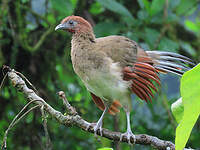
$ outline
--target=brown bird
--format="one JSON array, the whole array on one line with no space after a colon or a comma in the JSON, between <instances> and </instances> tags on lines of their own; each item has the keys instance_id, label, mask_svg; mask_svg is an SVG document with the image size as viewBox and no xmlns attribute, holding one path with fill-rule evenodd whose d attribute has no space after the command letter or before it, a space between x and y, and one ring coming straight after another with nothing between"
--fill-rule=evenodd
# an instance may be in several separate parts
<instances>
[{"instance_id":1,"label":"brown bird","mask_svg":"<svg viewBox=\"0 0 200 150\"><path fill-rule=\"evenodd\" d=\"M130 103L131 99L130 95L133 93L137 95L141 99L147 102L152 100L154 91L157 91L157 87L155 84L160 84L159 73L167 73L169 72L174 74L181 75L186 71L190 69L187 65L195 65L192 60L182 55L170 52L152 51L145 51L134 41L122 36L110 36L99 38L95 37L92 26L84 19L78 16L68 16L62 20L61 24L56 26L55 30L59 30L61 29L72 33L71 48L71 57L74 70L81 79L91 94L94 102L104 112L94 127L94 131L96 135L98 128L102 136L102 121L104 116L107 111L111 114L119 113L119 109L122 105L126 113L127 119L127 131L121 135L120 141L126 135L129 142L132 135L135 141L135 139L130 126L130 115L131 105Z\"/></svg>"}]
</instances>

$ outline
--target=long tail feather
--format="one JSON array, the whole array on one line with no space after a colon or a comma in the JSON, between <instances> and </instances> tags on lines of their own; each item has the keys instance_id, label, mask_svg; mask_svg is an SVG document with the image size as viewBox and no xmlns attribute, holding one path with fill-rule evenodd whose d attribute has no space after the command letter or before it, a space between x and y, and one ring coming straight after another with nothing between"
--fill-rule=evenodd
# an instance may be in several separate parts
<instances>
[{"instance_id":1,"label":"long tail feather","mask_svg":"<svg viewBox=\"0 0 200 150\"><path fill-rule=\"evenodd\" d=\"M186 71L190 70L190 67L188 66L193 66L195 65L194 61L193 61L189 58L185 56L171 52L153 51L146 51L146 52L148 55L148 57L152 57L151 58L154 63L154 65L153 65L158 71L163 73L168 72L176 74L181 76Z\"/></svg>"},{"instance_id":2,"label":"long tail feather","mask_svg":"<svg viewBox=\"0 0 200 150\"><path fill-rule=\"evenodd\" d=\"M147 53L151 55L152 54L156 54L162 56L169 56L183 59L184 60L188 60L188 61L193 63L193 65L195 65L194 61L191 59L185 56L175 53L171 52L159 51L147 51Z\"/></svg>"}]
</instances>

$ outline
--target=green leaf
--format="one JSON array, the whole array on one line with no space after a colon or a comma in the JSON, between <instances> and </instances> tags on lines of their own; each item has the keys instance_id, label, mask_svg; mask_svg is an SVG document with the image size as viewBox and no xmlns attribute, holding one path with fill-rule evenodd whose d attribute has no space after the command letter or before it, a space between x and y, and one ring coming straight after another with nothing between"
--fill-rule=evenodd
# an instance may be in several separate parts
<instances>
[{"instance_id":1,"label":"green leaf","mask_svg":"<svg viewBox=\"0 0 200 150\"><path fill-rule=\"evenodd\" d=\"M93 3L90 8L90 13L95 14L96 15L101 13L105 10L101 5L100 3L96 2L97 3Z\"/></svg>"},{"instance_id":2,"label":"green leaf","mask_svg":"<svg viewBox=\"0 0 200 150\"><path fill-rule=\"evenodd\" d=\"M164 5L165 1L166 0L153 0L151 5L150 12L150 16L152 16L156 14L162 10L163 10Z\"/></svg>"},{"instance_id":3,"label":"green leaf","mask_svg":"<svg viewBox=\"0 0 200 150\"><path fill-rule=\"evenodd\" d=\"M193 21L187 20L185 22L185 26L190 30L194 32L200 32L200 24L192 22Z\"/></svg>"},{"instance_id":4,"label":"green leaf","mask_svg":"<svg viewBox=\"0 0 200 150\"><path fill-rule=\"evenodd\" d=\"M102 6L108 9L109 9L109 10L122 15L131 18L129 19L133 19L133 17L131 13L129 12L127 8L126 8L121 4L114 0L97 0Z\"/></svg>"},{"instance_id":5,"label":"green leaf","mask_svg":"<svg viewBox=\"0 0 200 150\"><path fill-rule=\"evenodd\" d=\"M108 148L104 147L106 148L100 148L96 150L113 150L113 148Z\"/></svg>"},{"instance_id":6,"label":"green leaf","mask_svg":"<svg viewBox=\"0 0 200 150\"><path fill-rule=\"evenodd\" d=\"M193 56L196 56L196 52L194 48L189 44L185 42L181 41L180 44L181 48L188 53Z\"/></svg>"},{"instance_id":7,"label":"green leaf","mask_svg":"<svg viewBox=\"0 0 200 150\"><path fill-rule=\"evenodd\" d=\"M196 5L198 0L181 0L180 4L178 5L176 9L176 13L179 15L186 15L191 12L189 11L193 9L193 7L197 6Z\"/></svg>"},{"instance_id":8,"label":"green leaf","mask_svg":"<svg viewBox=\"0 0 200 150\"><path fill-rule=\"evenodd\" d=\"M180 4L181 0L169 0L169 8L170 10L175 8L176 7Z\"/></svg>"},{"instance_id":9,"label":"green leaf","mask_svg":"<svg viewBox=\"0 0 200 150\"><path fill-rule=\"evenodd\" d=\"M144 4L143 0L137 0L138 4L139 4L140 8L144 9Z\"/></svg>"},{"instance_id":10,"label":"green leaf","mask_svg":"<svg viewBox=\"0 0 200 150\"><path fill-rule=\"evenodd\" d=\"M74 3L73 5L71 1L61 0L51 0L51 4L54 10L55 9L59 14L58 19L64 19L62 18L68 16L72 14L75 7Z\"/></svg>"},{"instance_id":11,"label":"green leaf","mask_svg":"<svg viewBox=\"0 0 200 150\"><path fill-rule=\"evenodd\" d=\"M177 122L180 123L181 120L183 115L184 109L182 101L182 98L179 98L178 100L171 105L171 109L174 116Z\"/></svg>"},{"instance_id":12,"label":"green leaf","mask_svg":"<svg viewBox=\"0 0 200 150\"><path fill-rule=\"evenodd\" d=\"M111 35L118 34L118 33L123 27L123 25L121 24L116 23L112 22L100 22L102 23L98 23L94 28L95 33L97 37L101 37Z\"/></svg>"},{"instance_id":13,"label":"green leaf","mask_svg":"<svg viewBox=\"0 0 200 150\"><path fill-rule=\"evenodd\" d=\"M81 93L77 93L75 96L74 100L76 101L80 101L82 98L82 94Z\"/></svg>"},{"instance_id":14,"label":"green leaf","mask_svg":"<svg viewBox=\"0 0 200 150\"><path fill-rule=\"evenodd\" d=\"M53 14L49 13L51 14L48 14L47 19L51 24L55 24L56 22L56 20Z\"/></svg>"},{"instance_id":15,"label":"green leaf","mask_svg":"<svg viewBox=\"0 0 200 150\"><path fill-rule=\"evenodd\" d=\"M167 38L163 38L160 42L158 48L159 49L165 50L166 51L177 52L177 51L179 48L179 44L177 42L173 41L172 40Z\"/></svg>"},{"instance_id":16,"label":"green leaf","mask_svg":"<svg viewBox=\"0 0 200 150\"><path fill-rule=\"evenodd\" d=\"M77 4L78 0L70 0L73 6L73 8L75 8Z\"/></svg>"},{"instance_id":17,"label":"green leaf","mask_svg":"<svg viewBox=\"0 0 200 150\"><path fill-rule=\"evenodd\" d=\"M148 45L149 43L150 47L154 47L154 43L155 44L158 37L160 33L156 30L151 28L145 28L145 39Z\"/></svg>"},{"instance_id":18,"label":"green leaf","mask_svg":"<svg viewBox=\"0 0 200 150\"><path fill-rule=\"evenodd\" d=\"M137 15L140 20L144 20L144 21L148 20L148 16L149 16L147 12L145 10L141 10L139 11L138 11Z\"/></svg>"},{"instance_id":19,"label":"green leaf","mask_svg":"<svg viewBox=\"0 0 200 150\"><path fill-rule=\"evenodd\" d=\"M30 1L28 0L21 0L22 3L26 3Z\"/></svg>"},{"instance_id":20,"label":"green leaf","mask_svg":"<svg viewBox=\"0 0 200 150\"><path fill-rule=\"evenodd\" d=\"M175 142L176 150L183 150L188 140L193 127L194 127L195 123L197 120L199 116L200 112L200 70L200 64L199 64L191 70L187 72L182 76L181 81L181 87L180 89L183 103L184 107L184 112L183 117L179 125L176 130L176 137Z\"/></svg>"},{"instance_id":21,"label":"green leaf","mask_svg":"<svg viewBox=\"0 0 200 150\"><path fill-rule=\"evenodd\" d=\"M150 2L147 0L139 0L143 2L145 10L150 14L151 10L150 6Z\"/></svg>"}]
</instances>

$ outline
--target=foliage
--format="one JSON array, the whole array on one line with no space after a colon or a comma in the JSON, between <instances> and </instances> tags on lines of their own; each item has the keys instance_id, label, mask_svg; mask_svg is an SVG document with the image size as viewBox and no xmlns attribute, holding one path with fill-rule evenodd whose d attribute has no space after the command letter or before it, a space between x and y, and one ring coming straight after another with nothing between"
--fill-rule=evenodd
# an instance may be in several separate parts
<instances>
[{"instance_id":1,"label":"foliage","mask_svg":"<svg viewBox=\"0 0 200 150\"><path fill-rule=\"evenodd\" d=\"M97 149L100 150L114 150L111 148L99 148L101 149Z\"/></svg>"},{"instance_id":2,"label":"foliage","mask_svg":"<svg viewBox=\"0 0 200 150\"><path fill-rule=\"evenodd\" d=\"M171 51L186 55L198 62L200 53L200 20L198 8L199 4L198 0L139 0L135 1L129 0L49 0L0 0L0 65L6 64L24 74L38 90L40 96L47 100L50 105L62 112L65 113L64 107L61 100L56 96L56 92L63 90L71 104L75 107L82 117L91 122L95 122L101 113L93 103L89 94L81 81L75 74L71 65L70 52L70 34L61 32L54 32L54 28L65 16L74 14L82 16L89 20L95 25L94 30L97 37L114 34L126 36L137 42L146 50L153 49L157 49L165 51ZM162 90L156 95L151 105L140 101L136 101L134 95L132 100L133 108L131 121L134 133L144 133L156 136L160 138L174 142L176 124L170 112L170 106L175 100L179 98L180 94L172 90L176 87L179 88L178 79L173 76L162 76ZM75 149L79 150L90 149L97 149L103 147L111 147L116 150L119 145L108 140L100 138L102 142L98 142L92 135L83 132L76 128L67 128L48 117L48 129L53 145L53 149ZM44 133L40 111L36 110L29 115L12 130L8 136L8 149L21 150L19 149L30 150L42 149L40 145L45 142ZM11 121L14 117L27 102L25 97L11 88L10 84L6 81L0 92L0 139ZM125 115L123 112L114 117L106 115L104 122L104 127L113 130L125 131ZM186 147L198 148L200 136L199 126L200 122L198 120ZM120 149L126 150L130 148L127 144L120 144ZM149 149L149 147L135 145L134 149ZM3 76L1 73L1 80Z\"/></svg>"},{"instance_id":3,"label":"foliage","mask_svg":"<svg viewBox=\"0 0 200 150\"><path fill-rule=\"evenodd\" d=\"M176 148L177 150L181 150L184 148L189 137L193 127L197 120L199 116L200 112L200 93L199 95L200 87L199 77L200 75L200 64L199 64L191 70L185 73L182 78L181 81L181 94L184 107L184 111L182 119L179 125L176 130L176 141L175 139Z\"/></svg>"},{"instance_id":4,"label":"foliage","mask_svg":"<svg viewBox=\"0 0 200 150\"><path fill-rule=\"evenodd\" d=\"M184 110L184 107L182 101L182 97L180 98L175 102L171 105L171 110L177 122L180 123L181 122Z\"/></svg>"}]
</instances>

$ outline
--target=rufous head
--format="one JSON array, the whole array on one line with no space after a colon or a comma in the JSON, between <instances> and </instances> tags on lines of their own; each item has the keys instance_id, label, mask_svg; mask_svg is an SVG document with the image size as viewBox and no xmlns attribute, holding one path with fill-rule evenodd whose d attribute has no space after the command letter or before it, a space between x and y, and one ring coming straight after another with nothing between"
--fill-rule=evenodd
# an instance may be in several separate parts
<instances>
[{"instance_id":1,"label":"rufous head","mask_svg":"<svg viewBox=\"0 0 200 150\"><path fill-rule=\"evenodd\" d=\"M91 27L90 23L81 17L79 16L69 16L65 18L64 18L59 25L56 26L55 30L65 30L72 33L93 32L92 25Z\"/></svg>"}]
</instances>

